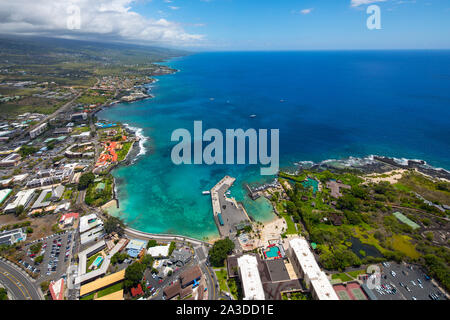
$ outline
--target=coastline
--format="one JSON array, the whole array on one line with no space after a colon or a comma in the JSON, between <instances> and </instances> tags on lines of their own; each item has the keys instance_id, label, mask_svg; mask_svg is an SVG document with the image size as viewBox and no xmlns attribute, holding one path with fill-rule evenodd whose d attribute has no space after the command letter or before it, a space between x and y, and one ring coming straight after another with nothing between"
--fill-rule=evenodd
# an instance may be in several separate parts
<instances>
[{"instance_id":1,"label":"coastline","mask_svg":"<svg viewBox=\"0 0 450 320\"><path fill-rule=\"evenodd\" d=\"M414 166L418 167L421 172L426 172L427 170L436 171L444 178L447 174L450 179L450 172L445 169L435 168L431 167L427 169L427 163L422 160L418 160L390 157L377 156L368 155L370 156L359 158L350 157L342 159L326 159L316 163L309 161L290 162L289 166L296 167L296 170L303 168L326 168L345 169L362 168L362 167L370 172L384 172L383 166L379 164L384 162L381 160L374 161L376 157L384 160L386 166L392 169L392 167L404 166L412 168ZM145 155L147 151L145 144L152 137L145 137L146 140L133 145L133 152L127 156L127 162L119 164L115 167L118 168L123 165L133 165L141 155ZM122 124L132 131L134 130L134 135L138 136L139 132L142 133L144 129L131 126L124 122ZM267 225L278 218L274 211L270 219L264 220L254 219ZM169 74L173 74L179 72L179 70L175 70ZM214 239L213 235L207 235L209 239ZM155 79L156 81L152 82L153 84L160 79ZM246 183L246 181L239 181L242 183ZM124 102L131 106L131 103ZM116 184L114 180L114 188Z\"/></svg>"}]
</instances>

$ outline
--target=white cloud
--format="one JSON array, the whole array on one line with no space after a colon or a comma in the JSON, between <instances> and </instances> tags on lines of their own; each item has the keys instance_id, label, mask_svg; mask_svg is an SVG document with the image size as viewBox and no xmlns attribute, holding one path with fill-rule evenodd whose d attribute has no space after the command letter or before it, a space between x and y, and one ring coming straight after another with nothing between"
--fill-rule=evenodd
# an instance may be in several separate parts
<instances>
[{"instance_id":1,"label":"white cloud","mask_svg":"<svg viewBox=\"0 0 450 320\"><path fill-rule=\"evenodd\" d=\"M351 0L351 6L353 7L357 7L361 5L365 5L373 3L382 2L388 1L386 0Z\"/></svg>"},{"instance_id":2,"label":"white cloud","mask_svg":"<svg viewBox=\"0 0 450 320\"><path fill-rule=\"evenodd\" d=\"M203 39L203 35L189 33L183 30L182 26L178 23L162 19L155 19L147 18L132 10L131 6L135 0L16 0L12 1L0 1L0 33L54 36L87 39L99 39L106 40L181 46L188 45L195 45ZM79 29L68 29L68 22L74 5L79 8L81 21Z\"/></svg>"},{"instance_id":3,"label":"white cloud","mask_svg":"<svg viewBox=\"0 0 450 320\"><path fill-rule=\"evenodd\" d=\"M303 14L308 14L312 12L313 8L307 8L309 9L304 9L299 12Z\"/></svg>"}]
</instances>

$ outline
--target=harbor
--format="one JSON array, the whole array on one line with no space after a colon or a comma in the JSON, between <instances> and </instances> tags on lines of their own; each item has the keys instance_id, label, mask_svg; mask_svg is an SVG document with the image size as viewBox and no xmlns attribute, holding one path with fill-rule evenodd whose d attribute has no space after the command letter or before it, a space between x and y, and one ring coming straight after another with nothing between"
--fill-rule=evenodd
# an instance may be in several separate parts
<instances>
[{"instance_id":1,"label":"harbor","mask_svg":"<svg viewBox=\"0 0 450 320\"><path fill-rule=\"evenodd\" d=\"M234 198L228 198L226 194L229 194L228 189L232 186L236 179L230 176L226 176L218 182L210 191L213 211L213 217L221 237L229 237L238 230L251 223L251 221L243 206L237 202Z\"/></svg>"}]
</instances>

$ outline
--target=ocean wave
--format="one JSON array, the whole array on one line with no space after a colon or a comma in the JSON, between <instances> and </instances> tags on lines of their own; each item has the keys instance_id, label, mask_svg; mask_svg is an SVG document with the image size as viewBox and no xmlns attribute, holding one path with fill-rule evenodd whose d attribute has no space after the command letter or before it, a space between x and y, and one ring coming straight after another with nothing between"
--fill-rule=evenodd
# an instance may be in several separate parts
<instances>
[{"instance_id":1,"label":"ocean wave","mask_svg":"<svg viewBox=\"0 0 450 320\"><path fill-rule=\"evenodd\" d=\"M404 166L408 166L410 162L420 166L427 169L444 172L450 174L449 170L439 167L435 167L430 165L424 160L420 159L416 159L400 158L377 155L369 155L365 157L349 157L341 159L328 159L317 162L309 161L298 161L293 164L301 168L309 168L313 166L329 165L333 166L346 167L359 167L368 165L373 164L377 162L376 158L384 158L389 159L398 164Z\"/></svg>"},{"instance_id":2,"label":"ocean wave","mask_svg":"<svg viewBox=\"0 0 450 320\"><path fill-rule=\"evenodd\" d=\"M134 132L134 133L139 140L139 151L135 158L137 158L141 156L146 154L147 150L145 146L146 142L148 141L148 137L145 136L143 132L144 132L142 128L133 127L126 123L124 123L124 126L131 131Z\"/></svg>"}]
</instances>

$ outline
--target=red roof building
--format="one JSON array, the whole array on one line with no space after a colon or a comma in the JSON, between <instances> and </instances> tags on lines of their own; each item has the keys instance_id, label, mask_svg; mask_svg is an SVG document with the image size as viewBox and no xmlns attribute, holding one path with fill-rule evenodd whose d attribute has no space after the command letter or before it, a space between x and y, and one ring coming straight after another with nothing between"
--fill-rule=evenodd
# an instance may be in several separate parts
<instances>
[{"instance_id":1,"label":"red roof building","mask_svg":"<svg viewBox=\"0 0 450 320\"><path fill-rule=\"evenodd\" d=\"M144 294L144 292L143 292L141 284L137 284L139 285L135 288L131 288L131 291L132 297L136 297Z\"/></svg>"},{"instance_id":2,"label":"red roof building","mask_svg":"<svg viewBox=\"0 0 450 320\"><path fill-rule=\"evenodd\" d=\"M64 300L64 279L61 278L61 279L55 282L52 281L49 286L49 289L53 300Z\"/></svg>"}]
</instances>

